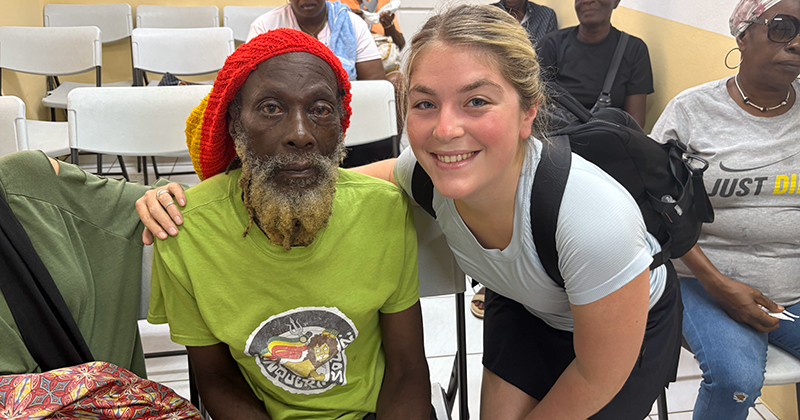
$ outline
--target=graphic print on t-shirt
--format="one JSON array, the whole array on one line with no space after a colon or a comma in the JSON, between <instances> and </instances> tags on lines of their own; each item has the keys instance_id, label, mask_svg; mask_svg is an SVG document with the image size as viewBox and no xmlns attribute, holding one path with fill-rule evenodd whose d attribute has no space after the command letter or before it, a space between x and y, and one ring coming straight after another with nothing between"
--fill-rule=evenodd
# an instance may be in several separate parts
<instances>
[{"instance_id":1,"label":"graphic print on t-shirt","mask_svg":"<svg viewBox=\"0 0 800 420\"><path fill-rule=\"evenodd\" d=\"M300 307L270 317L251 333L245 348L245 354L254 357L262 372L275 386L294 394L318 394L347 383L346 374L347 361L345 350L359 334L352 321L337 308L319 307Z\"/></svg>"}]
</instances>

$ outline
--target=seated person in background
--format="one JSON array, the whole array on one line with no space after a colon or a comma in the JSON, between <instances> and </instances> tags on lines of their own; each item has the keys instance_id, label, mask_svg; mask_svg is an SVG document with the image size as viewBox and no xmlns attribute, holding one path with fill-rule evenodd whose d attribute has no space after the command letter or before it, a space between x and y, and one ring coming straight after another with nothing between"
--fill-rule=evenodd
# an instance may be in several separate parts
<instances>
[{"instance_id":1,"label":"seated person in background","mask_svg":"<svg viewBox=\"0 0 800 420\"><path fill-rule=\"evenodd\" d=\"M534 47L548 34L558 29L557 17L554 10L546 6L540 5L528 0L502 0L499 2L491 4L493 5L502 8L517 20L526 30L529 39Z\"/></svg>"},{"instance_id":2,"label":"seated person in background","mask_svg":"<svg viewBox=\"0 0 800 420\"><path fill-rule=\"evenodd\" d=\"M373 34L377 34L391 38L392 42L396 44L400 50L405 46L406 41L400 29L395 12L390 9L384 10L384 7L390 4L392 0L341 0L341 2L351 8L352 12L366 19L364 11L379 14L379 21L371 25L370 29ZM393 1L399 3L398 0Z\"/></svg>"},{"instance_id":3,"label":"seated person in background","mask_svg":"<svg viewBox=\"0 0 800 420\"><path fill-rule=\"evenodd\" d=\"M579 26L566 28L550 34L538 43L537 48L545 79L554 81L565 89L589 110L593 107L600 94L618 42L622 33L610 23L612 11L618 6L620 0L575 0L574 5L579 22ZM610 93L612 102L611 106L625 110L644 128L646 121L646 103L647 95L654 92L651 66L647 46L641 39L631 36L626 47Z\"/></svg>"},{"instance_id":4,"label":"seated person in background","mask_svg":"<svg viewBox=\"0 0 800 420\"><path fill-rule=\"evenodd\" d=\"M256 19L251 25L248 40L269 30L280 28L288 28L300 30L319 40L331 49L340 60L350 80L381 80L386 78L379 51L364 20L352 13L348 7L338 2L329 2L325 0L290 0L289 4L275 8ZM392 139L385 139L380 141L348 148L348 157L343 161L342 167L358 166L394 156Z\"/></svg>"},{"instance_id":5,"label":"seated person in background","mask_svg":"<svg viewBox=\"0 0 800 420\"><path fill-rule=\"evenodd\" d=\"M251 24L248 41L261 34L273 29L282 28L289 28L302 31L319 40L333 51L340 60L350 80L367 80L386 79L381 60L381 56L366 24L362 19L350 12L350 8L338 2L329 2L325 0L290 0L289 4L278 7L260 16Z\"/></svg>"},{"instance_id":6,"label":"seated person in background","mask_svg":"<svg viewBox=\"0 0 800 420\"><path fill-rule=\"evenodd\" d=\"M699 362L703 375L694 409L694 419L744 420L761 393L769 342L800 358L800 323L771 317L764 311L779 313L784 310L800 315L800 288L797 283L800 270L800 204L795 189L795 176L800 166L800 106L798 102L800 65L800 0L741 0L730 17L730 28L742 57L738 74L688 89L670 101L653 128L651 136L662 143L675 138L685 144L691 153L706 159L709 164L705 176L706 187L715 210L715 223L704 225L697 245L676 264L680 280L684 311L683 335Z\"/></svg>"},{"instance_id":7,"label":"seated person in background","mask_svg":"<svg viewBox=\"0 0 800 420\"><path fill-rule=\"evenodd\" d=\"M342 138L349 124L350 83L337 58L321 42L299 31L281 28L261 35L237 48L220 71L211 93L187 120L187 137L196 170L203 182L187 191L181 234L155 245L149 321L170 324L172 340L187 346L202 401L215 420L249 418L361 419L366 418L428 419L431 411L429 375L423 347L416 258L416 240L408 199L392 184L337 168L344 155ZM162 193L161 205L173 197Z\"/></svg>"},{"instance_id":8,"label":"seated person in background","mask_svg":"<svg viewBox=\"0 0 800 420\"><path fill-rule=\"evenodd\" d=\"M132 209L133 204L149 187L138 184L95 176L74 165L50 159L40 151L24 151L0 157L0 192L19 221L62 295L95 360L108 362L132 371L142 378L147 378L137 323L140 300L143 226ZM40 369L25 345L5 300L0 297L0 374L37 373ZM4 252L0 259L0 276L11 276L9 264L4 260L12 255ZM176 183L171 188L181 189Z\"/></svg>"}]
</instances>

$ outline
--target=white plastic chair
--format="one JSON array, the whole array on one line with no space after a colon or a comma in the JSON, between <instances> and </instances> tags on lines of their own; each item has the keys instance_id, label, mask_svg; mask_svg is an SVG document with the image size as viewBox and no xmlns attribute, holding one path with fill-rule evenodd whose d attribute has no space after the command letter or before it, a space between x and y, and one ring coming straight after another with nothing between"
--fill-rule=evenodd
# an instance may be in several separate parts
<instances>
[{"instance_id":1,"label":"white plastic chair","mask_svg":"<svg viewBox=\"0 0 800 420\"><path fill-rule=\"evenodd\" d=\"M101 41L104 45L127 39L128 43L133 27L132 8L127 2L118 4L48 4L44 6L44 27L55 27L96 26L101 30ZM64 82L47 98L47 105L56 108L66 109L67 94L74 88L80 87L95 86L86 83ZM111 83L103 83L102 86L132 86L133 80L128 80Z\"/></svg>"},{"instance_id":2,"label":"white plastic chair","mask_svg":"<svg viewBox=\"0 0 800 420\"><path fill-rule=\"evenodd\" d=\"M213 5L205 6L169 6L147 5L139 5L136 9L136 28L190 28L219 27L219 11L218 7Z\"/></svg>"},{"instance_id":3,"label":"white plastic chair","mask_svg":"<svg viewBox=\"0 0 800 420\"><path fill-rule=\"evenodd\" d=\"M101 43L106 44L122 40L130 37L133 27L132 9L128 3L108 4L51 4L44 5L44 27L97 26L101 31Z\"/></svg>"},{"instance_id":4,"label":"white plastic chair","mask_svg":"<svg viewBox=\"0 0 800 420\"><path fill-rule=\"evenodd\" d=\"M55 122L27 120L25 104L21 99L15 96L0 96L0 156L23 150L41 150L48 156L55 157L69 154L69 146L66 122Z\"/></svg>"},{"instance_id":5,"label":"white plastic chair","mask_svg":"<svg viewBox=\"0 0 800 420\"><path fill-rule=\"evenodd\" d=\"M275 8L275 6L266 6L262 7L254 6L225 6L223 9L223 26L231 28L233 31L235 41L242 42L246 41L249 32L250 26L254 20L263 14Z\"/></svg>"},{"instance_id":6,"label":"white plastic chair","mask_svg":"<svg viewBox=\"0 0 800 420\"><path fill-rule=\"evenodd\" d=\"M344 139L345 145L349 147L368 143L397 135L397 114L395 102L394 88L390 81L382 80L368 80L366 81L351 81L351 87L352 100L350 105L352 109L351 122Z\"/></svg>"},{"instance_id":7,"label":"white plastic chair","mask_svg":"<svg viewBox=\"0 0 800 420\"><path fill-rule=\"evenodd\" d=\"M233 31L225 26L215 28L185 28L181 29L163 28L137 28L132 31L132 58L136 85L143 85L147 72L163 74L168 72L175 75L198 75L216 72L222 68L226 59L234 50ZM158 84L155 80L149 84Z\"/></svg>"},{"instance_id":8,"label":"white plastic chair","mask_svg":"<svg viewBox=\"0 0 800 420\"><path fill-rule=\"evenodd\" d=\"M26 73L48 76L59 76L77 74L94 70L96 74L96 86L101 86L101 69L102 61L100 28L93 26L69 27L8 27L0 27L0 70L5 69ZM59 98L66 95L67 86L54 87L52 79L48 78L49 91L42 102L46 107L55 108L60 107ZM51 109L51 117L55 119Z\"/></svg>"},{"instance_id":9,"label":"white plastic chair","mask_svg":"<svg viewBox=\"0 0 800 420\"><path fill-rule=\"evenodd\" d=\"M69 144L71 148L74 162L79 151L125 156L184 156L188 155L185 137L186 118L208 93L212 87L208 85L190 86L128 87L84 88L75 90L68 95L68 105ZM146 161L144 161L144 183L148 183Z\"/></svg>"}]
</instances>

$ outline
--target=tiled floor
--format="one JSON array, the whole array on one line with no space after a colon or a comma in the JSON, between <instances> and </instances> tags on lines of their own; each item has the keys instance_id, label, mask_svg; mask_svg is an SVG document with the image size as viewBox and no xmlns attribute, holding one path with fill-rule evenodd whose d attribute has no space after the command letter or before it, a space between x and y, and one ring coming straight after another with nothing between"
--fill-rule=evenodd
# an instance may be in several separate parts
<instances>
[{"instance_id":1,"label":"tiled floor","mask_svg":"<svg viewBox=\"0 0 800 420\"><path fill-rule=\"evenodd\" d=\"M425 334L425 349L429 364L432 381L438 382L444 386L448 384L456 350L455 299L451 296L422 298L422 305ZM690 353L684 350L681 356L677 382L671 385L667 393L670 420L690 420L700 378L700 372ZM470 314L468 303L473 292L468 286L466 294L467 359L469 406L470 418L479 420L479 404L482 364L482 322ZM149 378L171 387L188 399L189 393L187 363L185 356L147 359L147 366ZM146 352L154 352L180 348L169 340L167 326L154 326L140 320L140 327ZM191 171L191 163L188 157L176 158L157 158L159 169L161 173ZM747 420L778 420L776 416L759 402L749 415ZM143 175L136 171L136 158L125 158L132 181L143 182ZM168 175L170 180L194 186L199 180L196 175ZM90 171L95 172L96 160L94 155L81 156L81 166ZM104 160L104 172L119 172L119 165L113 157L106 156ZM149 166L150 183L156 182L151 166ZM457 403L453 413L453 419L459 419ZM655 406L649 419L657 420Z\"/></svg>"}]
</instances>

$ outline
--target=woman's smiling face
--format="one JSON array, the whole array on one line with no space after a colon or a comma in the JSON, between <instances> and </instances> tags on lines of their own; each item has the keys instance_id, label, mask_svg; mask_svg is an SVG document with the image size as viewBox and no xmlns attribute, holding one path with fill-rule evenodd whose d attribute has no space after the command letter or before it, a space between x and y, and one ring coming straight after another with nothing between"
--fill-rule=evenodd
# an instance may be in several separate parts
<instances>
[{"instance_id":1,"label":"woman's smiling face","mask_svg":"<svg viewBox=\"0 0 800 420\"><path fill-rule=\"evenodd\" d=\"M492 62L491 55L470 47L437 43L416 57L409 85L409 108L407 118L407 128L410 144L419 162L431 177L437 190L446 197L453 199L470 199L491 191L506 182L516 185L523 158L523 142L531 133L531 126L537 108L523 110L520 105L520 96Z\"/></svg>"}]
</instances>

